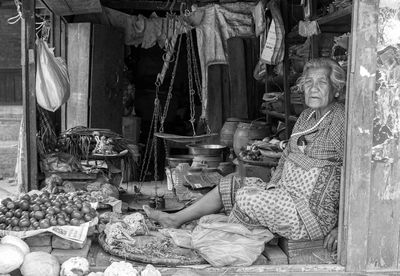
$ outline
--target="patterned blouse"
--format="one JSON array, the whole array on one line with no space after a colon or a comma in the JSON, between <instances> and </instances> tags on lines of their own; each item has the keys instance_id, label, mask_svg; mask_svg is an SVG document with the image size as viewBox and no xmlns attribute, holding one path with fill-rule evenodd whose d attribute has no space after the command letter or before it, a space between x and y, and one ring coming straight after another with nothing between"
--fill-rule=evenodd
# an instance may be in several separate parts
<instances>
[{"instance_id":1,"label":"patterned blouse","mask_svg":"<svg viewBox=\"0 0 400 276\"><path fill-rule=\"evenodd\" d=\"M281 178L284 163L287 158L308 171L313 167L336 166L341 166L343 161L344 148L345 120L345 109L343 104L336 102L332 104L331 108L321 122L311 131L307 131L316 125L318 121L315 116L315 112L309 108L302 112L294 127L290 138L288 144L270 181L270 185L276 185ZM300 143L305 144L304 152L301 150ZM297 134L304 131L306 131L305 135Z\"/></svg>"},{"instance_id":2,"label":"patterned blouse","mask_svg":"<svg viewBox=\"0 0 400 276\"><path fill-rule=\"evenodd\" d=\"M345 110L343 104L335 102L327 113L321 118L315 118L315 112L311 109L305 110L300 116L294 127L292 134L277 167L268 184L268 188L279 187L285 161L289 160L306 171L310 171L313 168L320 168L321 171L315 183L309 200L297 197L294 193L292 196L296 204L296 208L306 227L311 239L315 239L320 238L328 234L337 221L339 198L341 168L343 160L344 149L345 119Z\"/></svg>"}]
</instances>

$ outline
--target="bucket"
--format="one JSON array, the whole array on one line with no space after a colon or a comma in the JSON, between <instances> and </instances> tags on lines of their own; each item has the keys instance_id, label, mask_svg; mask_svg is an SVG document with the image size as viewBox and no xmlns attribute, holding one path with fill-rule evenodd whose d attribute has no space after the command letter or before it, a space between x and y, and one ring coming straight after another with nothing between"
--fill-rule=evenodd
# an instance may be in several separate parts
<instances>
[{"instance_id":1,"label":"bucket","mask_svg":"<svg viewBox=\"0 0 400 276\"><path fill-rule=\"evenodd\" d=\"M245 123L243 122L239 123L234 135L233 146L235 154L238 156L241 150L254 140L262 140L270 134L269 128L269 124L262 122L254 121L250 123Z\"/></svg>"},{"instance_id":2,"label":"bucket","mask_svg":"<svg viewBox=\"0 0 400 276\"><path fill-rule=\"evenodd\" d=\"M234 134L236 130L239 123L242 122L247 122L249 121L245 119L235 118L228 118L224 124L220 132L220 143L228 147L233 147L233 144Z\"/></svg>"}]
</instances>

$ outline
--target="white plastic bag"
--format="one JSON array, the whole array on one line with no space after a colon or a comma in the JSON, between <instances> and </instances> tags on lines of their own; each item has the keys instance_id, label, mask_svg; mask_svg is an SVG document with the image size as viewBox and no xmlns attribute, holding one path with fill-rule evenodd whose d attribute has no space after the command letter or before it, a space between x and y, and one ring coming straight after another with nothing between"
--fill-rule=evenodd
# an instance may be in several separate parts
<instances>
[{"instance_id":1,"label":"white plastic bag","mask_svg":"<svg viewBox=\"0 0 400 276\"><path fill-rule=\"evenodd\" d=\"M198 250L202 257L215 267L227 266L231 265L240 266L250 266L259 256L263 252L265 243L273 238L273 234L265 228L250 230L241 224L227 223L228 217L223 215L210 215L202 217L199 221L198 226L192 231L192 245L194 249Z\"/></svg>"},{"instance_id":2,"label":"white plastic bag","mask_svg":"<svg viewBox=\"0 0 400 276\"><path fill-rule=\"evenodd\" d=\"M50 49L45 41L41 39L36 39L37 53L37 62L36 85L36 97L39 105L46 110L54 112L63 104L67 101L70 95L70 85L67 68L66 64L62 58L54 56L53 49Z\"/></svg>"}]
</instances>

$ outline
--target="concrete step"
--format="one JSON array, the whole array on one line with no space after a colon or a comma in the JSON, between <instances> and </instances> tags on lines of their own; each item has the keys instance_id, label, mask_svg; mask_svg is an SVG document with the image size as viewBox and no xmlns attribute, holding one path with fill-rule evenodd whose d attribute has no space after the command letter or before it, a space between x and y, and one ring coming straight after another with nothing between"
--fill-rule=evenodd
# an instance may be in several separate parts
<instances>
[{"instance_id":1,"label":"concrete step","mask_svg":"<svg viewBox=\"0 0 400 276\"><path fill-rule=\"evenodd\" d=\"M5 141L0 141L0 177L6 178L9 177L13 177L15 173L15 168L17 160L18 148L18 142L16 141L11 141L3 142Z\"/></svg>"}]
</instances>

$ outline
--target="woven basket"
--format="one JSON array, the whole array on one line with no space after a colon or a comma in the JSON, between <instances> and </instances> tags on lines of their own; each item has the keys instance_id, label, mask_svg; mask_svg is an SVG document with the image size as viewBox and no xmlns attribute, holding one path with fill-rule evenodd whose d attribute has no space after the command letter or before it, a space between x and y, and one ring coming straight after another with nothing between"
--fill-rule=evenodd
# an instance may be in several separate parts
<instances>
[{"instance_id":1,"label":"woven basket","mask_svg":"<svg viewBox=\"0 0 400 276\"><path fill-rule=\"evenodd\" d=\"M122 258L137 262L140 262L148 264L158 265L172 267L186 265L193 265L204 264L207 262L203 258L197 255L193 258L189 260L185 260L169 258L162 258L141 254L128 253L117 249L112 248L105 240L106 237L104 233L99 235L98 241L100 245L104 250L106 252L112 255Z\"/></svg>"}]
</instances>

